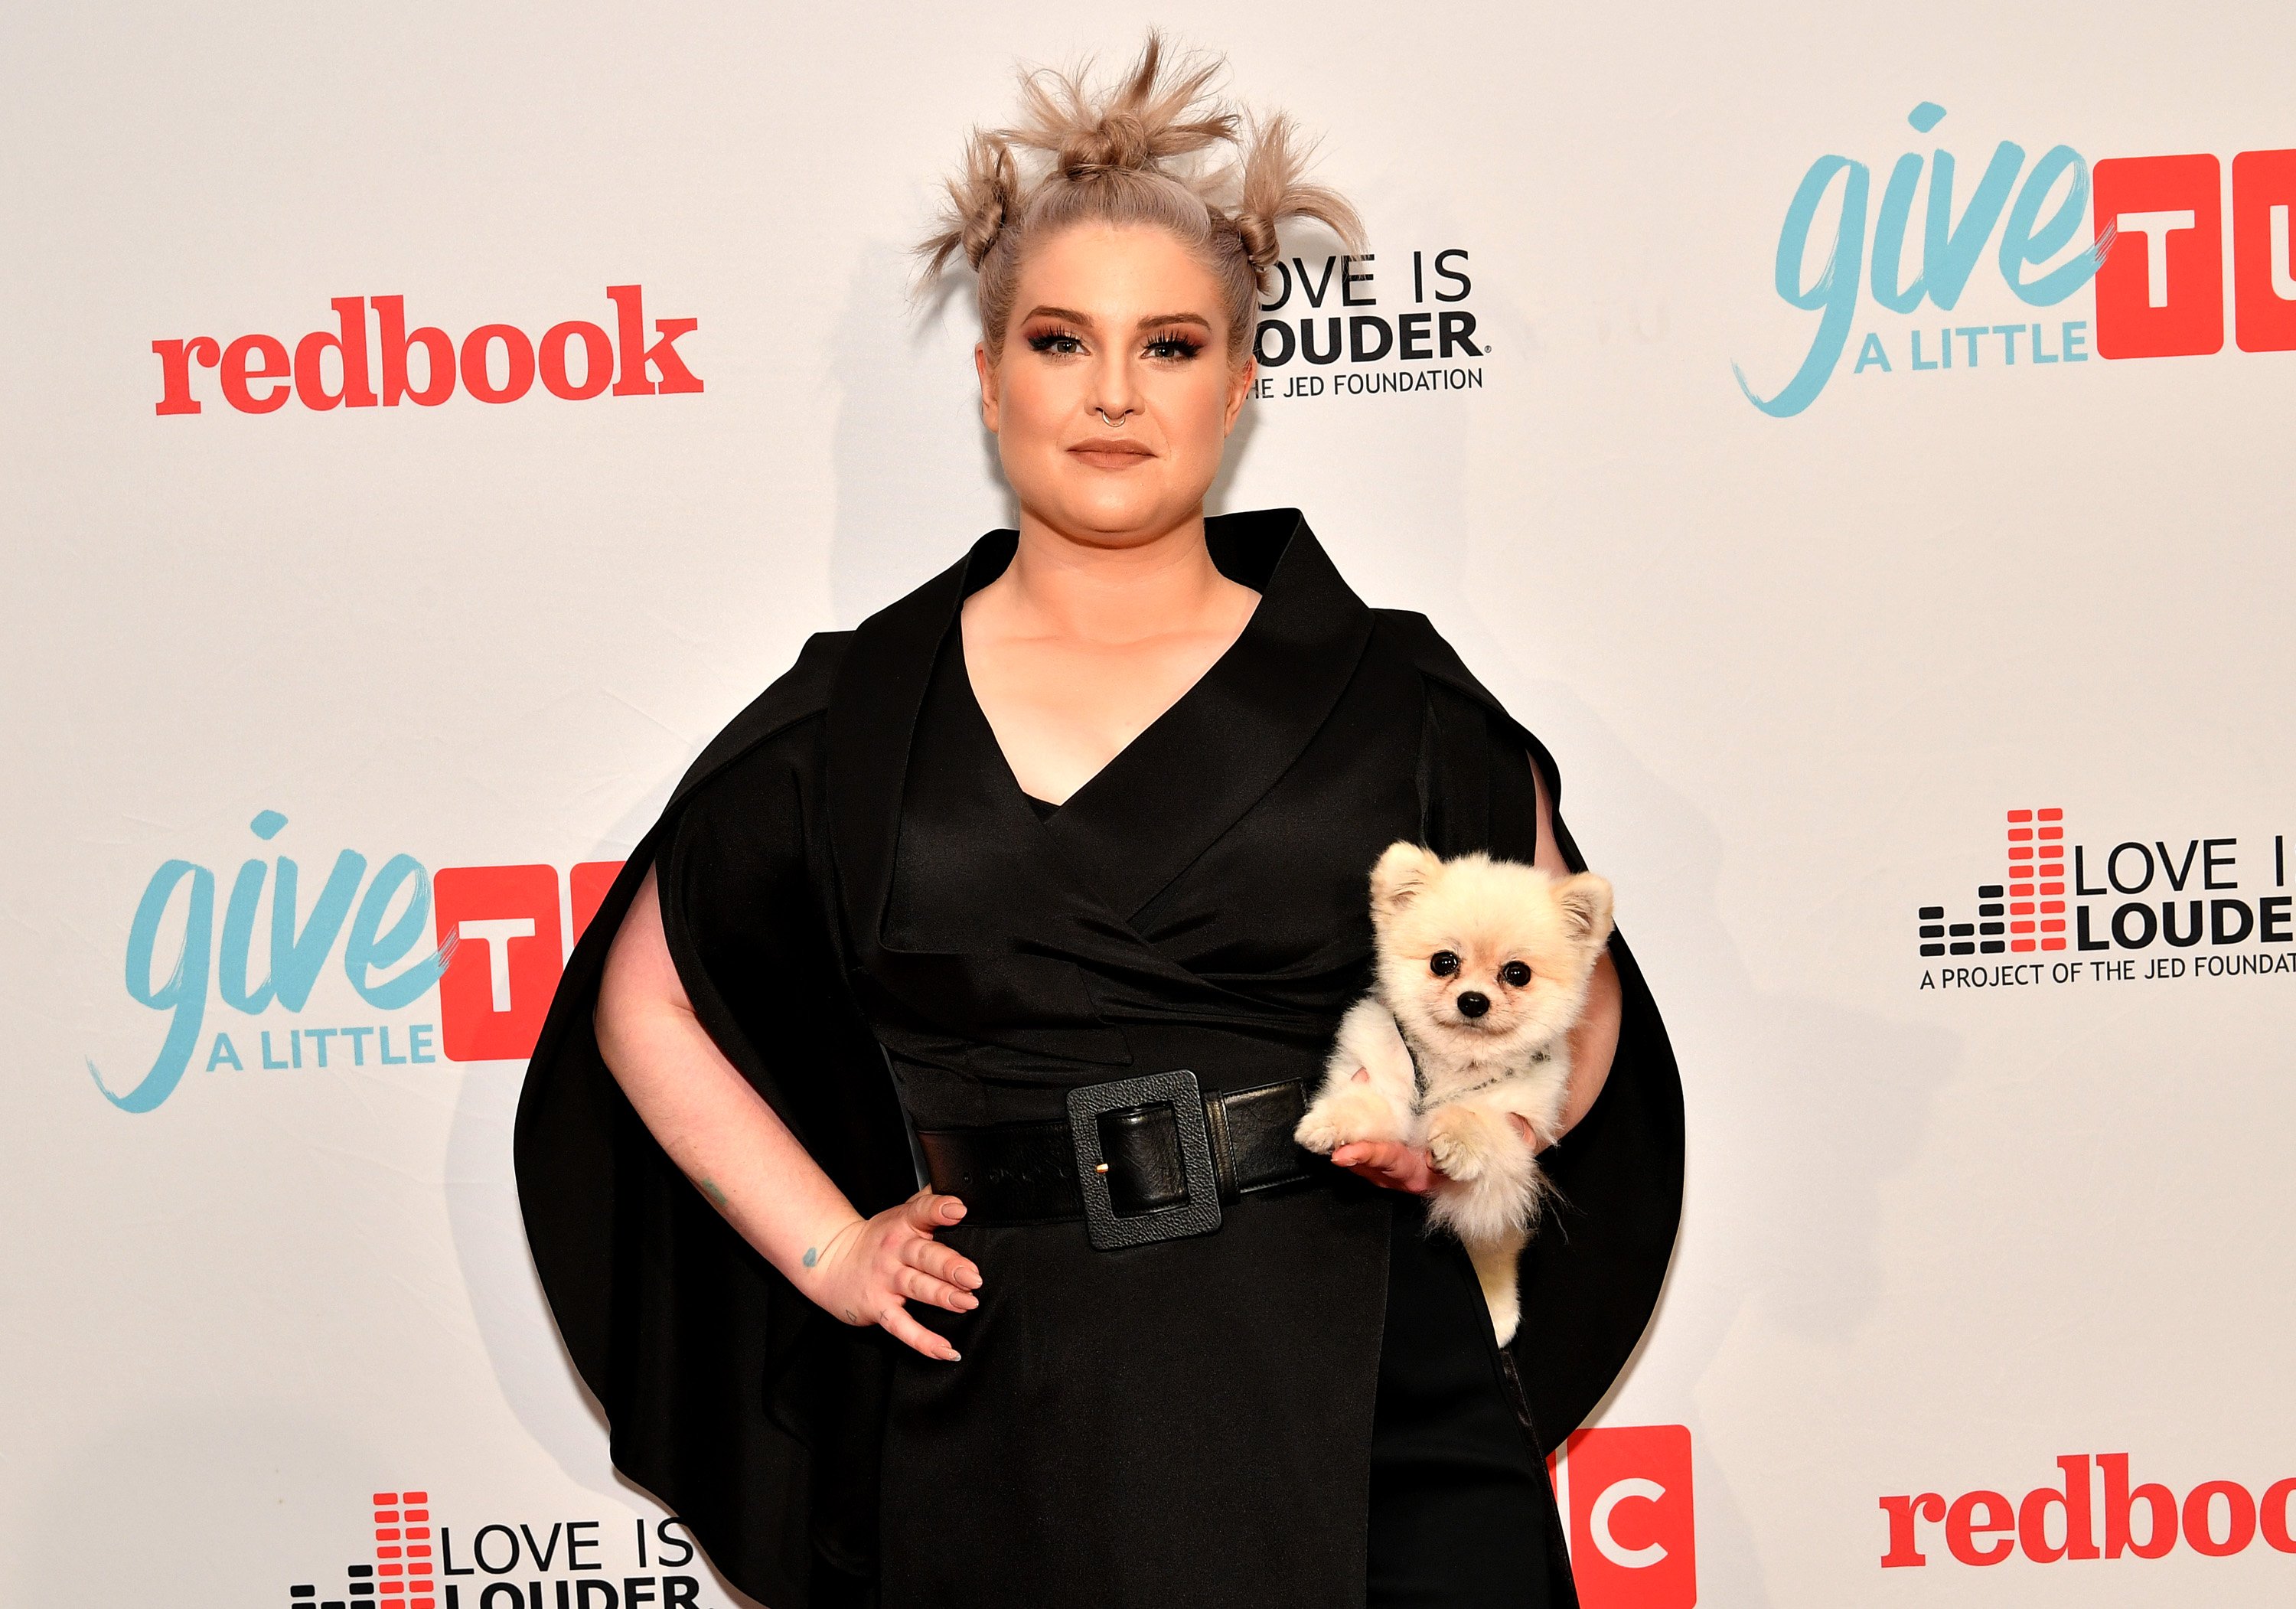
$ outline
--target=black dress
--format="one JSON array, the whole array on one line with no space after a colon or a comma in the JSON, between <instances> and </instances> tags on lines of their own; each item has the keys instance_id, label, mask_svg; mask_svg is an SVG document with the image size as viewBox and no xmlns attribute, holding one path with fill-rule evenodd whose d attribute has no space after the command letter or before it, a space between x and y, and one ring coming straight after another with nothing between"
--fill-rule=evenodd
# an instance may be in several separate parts
<instances>
[{"instance_id":1,"label":"black dress","mask_svg":"<svg viewBox=\"0 0 2296 1609\"><path fill-rule=\"evenodd\" d=\"M531 1064L516 1135L521 1197L537 1264L571 1356L612 1422L616 1465L683 1515L727 1576L777 1609L852 1603L914 1609L998 1604L1338 1605L1446 1599L1439 1561L1502 1528L1521 1593L1467 1602L1570 1603L1568 1571L1540 1458L1605 1392L1647 1323L1674 1240L1681 1172L1680 1090L1656 1010L1622 941L1612 947L1626 996L1620 1047L1605 1092L1550 1168L1566 1207L1525 1253L1522 1334L1500 1356L1457 1248L1418 1233L1416 1204L1332 1170L1231 1206L1217 1234L1097 1252L1079 1224L956 1227L942 1236L981 1266L980 1307L963 1316L913 1306L964 1354L945 1365L818 1313L724 1226L648 1137L600 1062L589 1021L604 948L644 866L660 858L664 929L701 1020L865 1214L915 1188L902 1115L922 1130L1062 1118L1070 1088L1188 1067L1209 1093L1316 1076L1337 1020L1368 975L1367 868L1396 838L1530 859L1537 849L1532 763L1553 767L1419 617L1365 609L1290 510L1211 521L1214 561L1263 597L1241 638L1188 694L1056 812L1040 817L1013 779L964 675L958 608L1011 560L1013 532L984 537L964 562L849 633L824 636L707 751L629 865L573 960Z\"/></svg>"}]
</instances>

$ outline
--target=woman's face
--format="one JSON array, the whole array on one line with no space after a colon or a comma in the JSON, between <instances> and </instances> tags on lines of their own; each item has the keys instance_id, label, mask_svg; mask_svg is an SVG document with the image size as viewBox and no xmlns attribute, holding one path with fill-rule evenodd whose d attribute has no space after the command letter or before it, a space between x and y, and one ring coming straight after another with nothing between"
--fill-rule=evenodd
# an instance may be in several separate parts
<instances>
[{"instance_id":1,"label":"woman's face","mask_svg":"<svg viewBox=\"0 0 2296 1609\"><path fill-rule=\"evenodd\" d=\"M1036 243L1021 265L1002 352L977 349L985 423L997 436L1003 467L1026 513L1070 537L1123 546L1155 538L1198 514L1251 382L1253 363L1229 364L1227 319L1218 280L1171 234L1152 226L1081 225Z\"/></svg>"}]
</instances>

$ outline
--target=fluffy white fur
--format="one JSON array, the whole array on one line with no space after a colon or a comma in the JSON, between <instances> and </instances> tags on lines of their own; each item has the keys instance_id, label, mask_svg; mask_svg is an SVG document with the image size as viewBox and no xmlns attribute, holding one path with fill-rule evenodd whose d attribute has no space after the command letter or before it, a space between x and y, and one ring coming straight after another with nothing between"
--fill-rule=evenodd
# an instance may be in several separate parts
<instances>
[{"instance_id":1,"label":"fluffy white fur","mask_svg":"<svg viewBox=\"0 0 2296 1609\"><path fill-rule=\"evenodd\" d=\"M1374 989L1343 1018L1320 1091L1294 1133L1299 1144L1324 1154L1349 1143L1392 1140L1425 1146L1443 1177L1430 1206L1430 1219L1452 1229L1470 1251L1501 1343L1513 1339L1518 1322L1517 1260L1534 1227L1543 1179L1531 1147L1510 1118L1520 1114L1544 1140L1554 1139L1570 1076L1569 1032L1581 1015L1592 972L1612 932L1612 888L1593 873L1556 880L1539 868L1473 854L1447 861L1413 843L1398 842L1386 850L1370 875L1377 960Z\"/></svg>"}]
</instances>

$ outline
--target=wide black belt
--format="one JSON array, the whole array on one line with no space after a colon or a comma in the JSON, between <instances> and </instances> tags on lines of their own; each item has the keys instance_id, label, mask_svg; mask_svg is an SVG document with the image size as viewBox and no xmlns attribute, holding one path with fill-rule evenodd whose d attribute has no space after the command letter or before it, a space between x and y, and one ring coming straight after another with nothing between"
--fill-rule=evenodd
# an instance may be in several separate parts
<instances>
[{"instance_id":1,"label":"wide black belt","mask_svg":"<svg viewBox=\"0 0 2296 1609\"><path fill-rule=\"evenodd\" d=\"M1093 1245L1105 1250L1208 1233L1220 1227L1222 1202L1307 1178L1311 1159L1291 1137L1306 1108L1306 1087L1295 1080L1204 1097L1193 1071L1182 1071L1071 1088L1065 1120L918 1132L932 1189L964 1200L969 1224L1038 1224L1085 1219Z\"/></svg>"}]
</instances>

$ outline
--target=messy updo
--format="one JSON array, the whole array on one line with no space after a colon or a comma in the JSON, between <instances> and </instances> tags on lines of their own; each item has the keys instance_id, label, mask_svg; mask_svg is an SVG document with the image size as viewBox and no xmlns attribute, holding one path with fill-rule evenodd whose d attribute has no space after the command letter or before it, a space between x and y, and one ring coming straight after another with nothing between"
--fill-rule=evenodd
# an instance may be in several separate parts
<instances>
[{"instance_id":1,"label":"messy updo","mask_svg":"<svg viewBox=\"0 0 2296 1609\"><path fill-rule=\"evenodd\" d=\"M1251 120L1213 93L1221 62L1168 53L1152 30L1139 58L1118 85L1095 96L1086 86L1083 70L1023 72L1021 121L1011 127L973 130L962 172L948 181L940 229L918 248L930 283L960 253L976 271L982 333L992 359L1002 350L1021 260L1032 243L1079 223L1150 226L1168 231L1195 254L1224 288L1231 362L1242 363L1250 346L1255 305L1278 258L1277 225L1287 218L1315 218L1354 249L1363 238L1360 221L1350 204L1332 189L1303 181L1309 149L1283 114Z\"/></svg>"}]
</instances>

